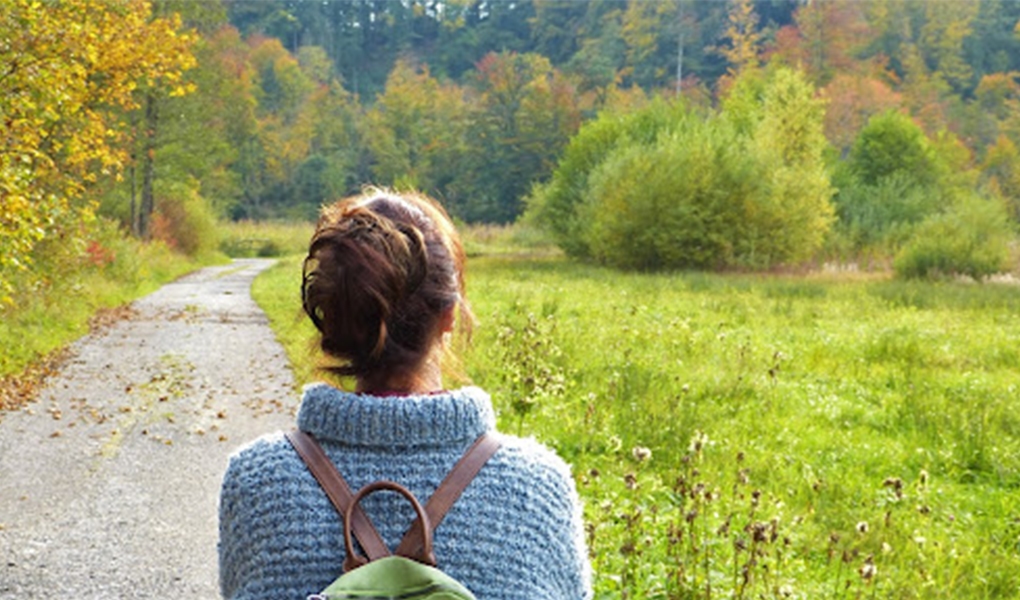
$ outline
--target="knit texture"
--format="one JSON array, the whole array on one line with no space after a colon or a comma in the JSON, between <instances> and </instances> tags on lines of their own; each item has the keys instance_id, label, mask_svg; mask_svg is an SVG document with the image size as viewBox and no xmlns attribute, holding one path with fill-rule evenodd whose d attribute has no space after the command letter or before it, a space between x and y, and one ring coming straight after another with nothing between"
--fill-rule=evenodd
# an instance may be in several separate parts
<instances>
[{"instance_id":1,"label":"knit texture","mask_svg":"<svg viewBox=\"0 0 1020 600\"><path fill-rule=\"evenodd\" d=\"M592 596L580 505L568 466L550 450L534 441L501 435L502 446L477 475L435 531L434 548L439 568L468 587L481 600L585 600ZM260 438L232 455L224 478L220 501L220 584L223 597L233 599L302 599L323 589L341 574L344 554L340 517L292 446L280 433ZM297 420L299 428L314 435L353 490L380 479L398 481L425 503L454 464L481 433L494 430L494 415L489 395L474 386L432 395L381 397L347 393L322 383L306 387ZM369 495L361 504L390 548L395 548L415 516L410 504L397 494L383 492Z\"/></svg>"}]
</instances>

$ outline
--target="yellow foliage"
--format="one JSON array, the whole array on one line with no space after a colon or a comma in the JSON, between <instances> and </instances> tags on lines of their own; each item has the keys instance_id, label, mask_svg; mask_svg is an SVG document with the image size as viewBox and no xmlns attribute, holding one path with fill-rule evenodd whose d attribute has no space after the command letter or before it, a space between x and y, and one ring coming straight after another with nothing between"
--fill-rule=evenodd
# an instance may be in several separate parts
<instances>
[{"instance_id":1,"label":"yellow foliage","mask_svg":"<svg viewBox=\"0 0 1020 600\"><path fill-rule=\"evenodd\" d=\"M179 15L153 19L151 4L145 0L69 0L43 3L33 0L6 0L0 15L0 123L0 224L0 293L9 288L2 271L27 266L32 247L60 223L90 217L93 206L85 191L101 175L117 175L127 157L119 145L125 128L116 115L136 107L135 91L146 88L165 88L172 94L187 93L190 88L181 82L182 74L196 64L190 48L196 36L182 30Z\"/></svg>"}]
</instances>

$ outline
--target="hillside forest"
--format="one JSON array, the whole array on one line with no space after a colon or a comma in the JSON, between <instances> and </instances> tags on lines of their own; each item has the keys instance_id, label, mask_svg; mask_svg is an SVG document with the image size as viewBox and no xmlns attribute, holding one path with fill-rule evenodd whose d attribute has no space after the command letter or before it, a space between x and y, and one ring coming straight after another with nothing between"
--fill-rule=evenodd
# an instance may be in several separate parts
<instances>
[{"instance_id":1,"label":"hillside forest","mask_svg":"<svg viewBox=\"0 0 1020 600\"><path fill-rule=\"evenodd\" d=\"M892 266L902 275L963 274L979 278L1014 267L1012 248L1020 210L1020 1L794 0L390 0L215 2L180 0L4 0L0 20L0 294L9 304L40 282L30 276L49 260L108 263L109 236L135 236L193 254L214 248L216 223L223 220L312 219L321 204L370 184L419 189L437 198L462 222L508 224L522 219L543 227L567 254L627 269L701 268L767 269L816 261Z\"/></svg>"}]
</instances>

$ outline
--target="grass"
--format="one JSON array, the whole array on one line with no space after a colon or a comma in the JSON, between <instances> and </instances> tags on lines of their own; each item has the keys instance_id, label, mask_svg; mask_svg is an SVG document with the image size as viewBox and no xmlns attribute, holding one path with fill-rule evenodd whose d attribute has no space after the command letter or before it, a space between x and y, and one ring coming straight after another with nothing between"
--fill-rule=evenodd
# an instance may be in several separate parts
<instances>
[{"instance_id":1,"label":"grass","mask_svg":"<svg viewBox=\"0 0 1020 600\"><path fill-rule=\"evenodd\" d=\"M817 276L783 277L697 274L627 274L567 261L555 255L524 256L500 253L476 256L469 263L469 294L479 321L473 345L464 358L471 379L494 394L501 430L534 436L557 449L573 466L583 500L599 598L1020 598L1020 379L1020 289L1008 286L909 282ZM315 378L308 343L313 331L298 315L298 259L288 259L256 281L255 292L305 381Z\"/></svg>"},{"instance_id":2,"label":"grass","mask_svg":"<svg viewBox=\"0 0 1020 600\"><path fill-rule=\"evenodd\" d=\"M310 223L296 222L264 222L242 221L221 223L217 228L220 251L233 258L246 257L279 257L299 253L306 250L309 237L314 225Z\"/></svg>"},{"instance_id":3,"label":"grass","mask_svg":"<svg viewBox=\"0 0 1020 600\"><path fill-rule=\"evenodd\" d=\"M1020 598L1020 292L1016 286L893 281L873 274L781 276L622 273L567 261L530 231L514 228L473 228L463 233L469 253L469 292L479 323L464 359L470 379L493 393L501 430L540 438L572 463L584 502L598 598ZM157 244L139 245L101 227L85 249L49 247L0 315L0 379L7 381L37 364L86 331L97 310L119 306L218 256L190 260ZM314 380L313 330L299 310L300 253L312 228L308 224L236 225L222 227L223 248L237 254L285 254L252 288L292 360L299 383Z\"/></svg>"}]
</instances>

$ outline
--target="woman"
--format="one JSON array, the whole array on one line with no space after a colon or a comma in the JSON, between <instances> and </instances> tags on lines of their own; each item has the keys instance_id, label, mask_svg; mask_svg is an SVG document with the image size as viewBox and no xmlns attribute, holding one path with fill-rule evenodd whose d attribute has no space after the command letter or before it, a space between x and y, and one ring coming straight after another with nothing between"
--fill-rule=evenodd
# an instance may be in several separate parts
<instances>
[{"instance_id":1,"label":"woman","mask_svg":"<svg viewBox=\"0 0 1020 600\"><path fill-rule=\"evenodd\" d=\"M425 197L374 191L325 207L305 259L302 292L304 309L321 334L321 347L333 374L355 379L354 393L321 383L306 387L297 419L298 428L314 435L353 490L382 479L399 482L424 503L457 460L480 434L494 431L494 414L488 394L477 388L443 389L441 364L448 336L458 324L468 327L471 317L464 295L464 253L454 228L443 209ZM439 568L468 587L480 599L579 600L591 597L589 567L584 546L581 512L568 466L553 453L535 442L500 435L501 446L465 490L435 532L433 546ZM222 596L233 599L299 599L320 591L341 574L345 556L340 518L302 460L281 434L263 437L234 454L224 478L220 502L220 581ZM415 517L411 505L394 493L368 495L361 504L391 549L395 547Z\"/></svg>"}]
</instances>

